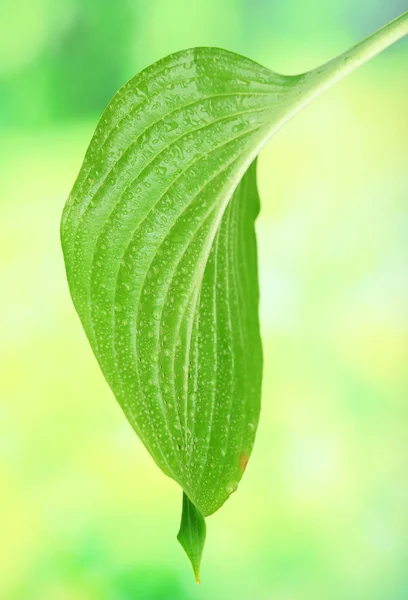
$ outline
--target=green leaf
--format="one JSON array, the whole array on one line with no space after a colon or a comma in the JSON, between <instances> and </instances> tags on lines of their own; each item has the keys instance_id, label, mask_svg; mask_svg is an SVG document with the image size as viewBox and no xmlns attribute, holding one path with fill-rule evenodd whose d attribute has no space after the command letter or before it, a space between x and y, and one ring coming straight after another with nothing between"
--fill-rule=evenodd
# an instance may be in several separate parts
<instances>
[{"instance_id":1,"label":"green leaf","mask_svg":"<svg viewBox=\"0 0 408 600\"><path fill-rule=\"evenodd\" d=\"M236 489L252 450L260 409L262 357L258 318L257 260L254 223L259 210L255 158L266 141L291 117L324 90L408 31L407 13L344 54L316 70L297 76L281 76L239 55L217 48L197 48L173 54L148 68L125 84L111 101L100 120L63 213L61 237L68 280L72 298L101 369L129 421L160 468L182 486L193 515L207 516L218 510ZM183 524L181 540L196 568L204 541L202 522L187 539Z\"/></svg>"},{"instance_id":2,"label":"green leaf","mask_svg":"<svg viewBox=\"0 0 408 600\"><path fill-rule=\"evenodd\" d=\"M293 83L242 57L220 50L203 48L186 51L160 61L126 84L116 95L101 118L63 215L62 239L72 298L101 367L126 415L159 466L180 485L205 517L218 509L236 488L252 449L259 413L262 362L258 321L258 293L254 221L260 207L255 182L255 166L249 168L259 148L269 133L272 116L282 111L281 100L293 91Z\"/></svg>"},{"instance_id":3,"label":"green leaf","mask_svg":"<svg viewBox=\"0 0 408 600\"><path fill-rule=\"evenodd\" d=\"M183 503L182 516L180 528L177 538L183 548L190 559L197 584L200 583L200 564L206 536L206 526L204 518L196 507L189 499L185 492L183 492Z\"/></svg>"}]
</instances>

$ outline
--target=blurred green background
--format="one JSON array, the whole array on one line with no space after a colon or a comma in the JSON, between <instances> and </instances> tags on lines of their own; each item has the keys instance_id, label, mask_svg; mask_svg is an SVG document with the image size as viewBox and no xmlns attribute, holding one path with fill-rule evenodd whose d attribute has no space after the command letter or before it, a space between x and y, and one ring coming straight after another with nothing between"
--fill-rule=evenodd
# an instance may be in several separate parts
<instances>
[{"instance_id":1,"label":"blurred green background","mask_svg":"<svg viewBox=\"0 0 408 600\"><path fill-rule=\"evenodd\" d=\"M324 62L404 10L407 0L127 0L0 0L0 600L408 600L408 233L408 43L404 40L336 86L284 128L261 154L259 176L263 209L258 224L265 368L263 411L254 454L238 492L208 523L208 539L202 567L202 586L196 586L188 562L176 540L181 507L181 490L158 470L124 418L101 375L69 298L59 243L59 217L102 109L119 86L142 68L172 51L195 45L216 45L240 52L282 73L297 73Z\"/></svg>"}]
</instances>

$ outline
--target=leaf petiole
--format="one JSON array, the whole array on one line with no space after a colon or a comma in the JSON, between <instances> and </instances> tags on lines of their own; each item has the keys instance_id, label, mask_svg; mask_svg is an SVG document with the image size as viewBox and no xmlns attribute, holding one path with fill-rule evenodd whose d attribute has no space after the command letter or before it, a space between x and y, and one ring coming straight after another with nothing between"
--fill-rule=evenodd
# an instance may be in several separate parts
<instances>
[{"instance_id":1,"label":"leaf petiole","mask_svg":"<svg viewBox=\"0 0 408 600\"><path fill-rule=\"evenodd\" d=\"M408 10L406 12L382 27L346 51L324 64L300 76L302 89L301 107L306 106L309 102L369 60L408 34Z\"/></svg>"}]
</instances>

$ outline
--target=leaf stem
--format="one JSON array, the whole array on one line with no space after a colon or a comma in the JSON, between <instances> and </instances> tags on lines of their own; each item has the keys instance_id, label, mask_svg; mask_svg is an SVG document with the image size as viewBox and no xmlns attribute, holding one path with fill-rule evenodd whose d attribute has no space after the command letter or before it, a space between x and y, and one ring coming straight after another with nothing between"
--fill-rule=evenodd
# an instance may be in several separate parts
<instances>
[{"instance_id":1,"label":"leaf stem","mask_svg":"<svg viewBox=\"0 0 408 600\"><path fill-rule=\"evenodd\" d=\"M401 15L338 56L326 63L302 75L301 80L302 91L305 95L301 103L303 107L316 97L363 64L394 43L408 34L408 10Z\"/></svg>"}]
</instances>

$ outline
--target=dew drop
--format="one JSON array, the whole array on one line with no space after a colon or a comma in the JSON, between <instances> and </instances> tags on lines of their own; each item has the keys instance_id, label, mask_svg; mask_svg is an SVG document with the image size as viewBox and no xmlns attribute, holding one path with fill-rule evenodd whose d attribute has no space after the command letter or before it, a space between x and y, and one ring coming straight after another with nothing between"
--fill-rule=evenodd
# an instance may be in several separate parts
<instances>
[{"instance_id":1,"label":"dew drop","mask_svg":"<svg viewBox=\"0 0 408 600\"><path fill-rule=\"evenodd\" d=\"M178 128L178 123L174 121L169 121L171 122L165 122L164 125L165 130L168 132L172 131Z\"/></svg>"},{"instance_id":2,"label":"dew drop","mask_svg":"<svg viewBox=\"0 0 408 600\"><path fill-rule=\"evenodd\" d=\"M236 491L238 487L238 483L236 482L232 482L228 484L226 488L226 492L230 495Z\"/></svg>"},{"instance_id":3,"label":"dew drop","mask_svg":"<svg viewBox=\"0 0 408 600\"><path fill-rule=\"evenodd\" d=\"M159 175L165 175L167 172L167 167L166 167L162 165L157 167L157 171Z\"/></svg>"},{"instance_id":4,"label":"dew drop","mask_svg":"<svg viewBox=\"0 0 408 600\"><path fill-rule=\"evenodd\" d=\"M160 306L155 306L152 312L152 316L156 321L160 321L162 311Z\"/></svg>"}]
</instances>

